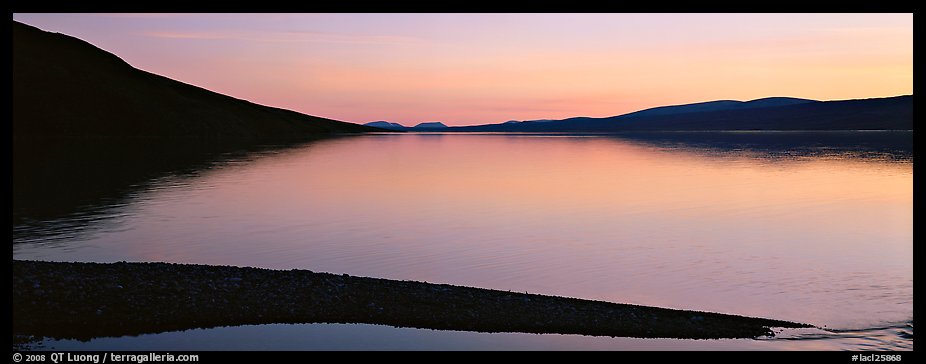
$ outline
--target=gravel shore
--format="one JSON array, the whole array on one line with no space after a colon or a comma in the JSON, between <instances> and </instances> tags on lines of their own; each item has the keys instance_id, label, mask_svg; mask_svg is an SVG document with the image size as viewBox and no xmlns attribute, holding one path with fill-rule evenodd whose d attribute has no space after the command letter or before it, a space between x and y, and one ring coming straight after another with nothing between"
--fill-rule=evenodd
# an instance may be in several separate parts
<instances>
[{"instance_id":1,"label":"gravel shore","mask_svg":"<svg viewBox=\"0 0 926 364\"><path fill-rule=\"evenodd\" d=\"M241 267L159 263L72 263L21 261L13 260L13 324L14 344L18 337L42 337L83 339L248 324L289 323L363 323L422 328L487 332L551 333L650 338L751 338L773 334L770 327L812 327L801 323L714 313L670 309L411 281L402 281L313 272L306 270L275 270Z\"/></svg>"}]
</instances>

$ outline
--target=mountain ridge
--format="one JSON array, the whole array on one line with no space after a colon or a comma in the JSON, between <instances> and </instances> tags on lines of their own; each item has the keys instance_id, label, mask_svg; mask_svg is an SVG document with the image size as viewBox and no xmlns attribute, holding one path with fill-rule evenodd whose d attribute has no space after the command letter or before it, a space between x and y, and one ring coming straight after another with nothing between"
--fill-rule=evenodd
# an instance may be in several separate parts
<instances>
[{"instance_id":1,"label":"mountain ridge","mask_svg":"<svg viewBox=\"0 0 926 364\"><path fill-rule=\"evenodd\" d=\"M823 101L783 97L769 97L747 101L721 100L679 105L662 106L609 117L574 117L556 120L509 122L471 126L451 127L446 131L485 132L584 132L738 130L913 130L912 108L913 95L892 96L894 97Z\"/></svg>"},{"instance_id":2,"label":"mountain ridge","mask_svg":"<svg viewBox=\"0 0 926 364\"><path fill-rule=\"evenodd\" d=\"M122 137L190 137L256 139L309 136L339 133L350 133L383 130L262 105L209 90L135 68L117 56L76 37L46 31L13 20L13 137L64 137L87 136Z\"/></svg>"},{"instance_id":3,"label":"mountain ridge","mask_svg":"<svg viewBox=\"0 0 926 364\"><path fill-rule=\"evenodd\" d=\"M448 126L441 122L422 122L410 127L405 126L399 123L384 121L379 121L369 122L362 125L381 128L396 131L431 131L449 128Z\"/></svg>"},{"instance_id":4,"label":"mountain ridge","mask_svg":"<svg viewBox=\"0 0 926 364\"><path fill-rule=\"evenodd\" d=\"M433 129L445 128L449 127L441 122L422 122L411 128L416 129Z\"/></svg>"},{"instance_id":5,"label":"mountain ridge","mask_svg":"<svg viewBox=\"0 0 926 364\"><path fill-rule=\"evenodd\" d=\"M630 113L619 115L624 117L639 116L650 116L686 113L720 111L724 110L743 109L784 106L804 103L819 102L815 100L786 97L767 97L748 101L728 100L720 100L674 105L663 106L650 108Z\"/></svg>"},{"instance_id":6,"label":"mountain ridge","mask_svg":"<svg viewBox=\"0 0 926 364\"><path fill-rule=\"evenodd\" d=\"M381 121L359 125L262 105L218 93L135 68L116 55L101 49L83 40L59 33L48 32L13 20L13 137L35 136L184 137L257 139L378 131L445 131L544 132L607 132L657 130L912 130L912 95L852 100L820 101L788 97L770 97L747 101L719 100L677 105L661 106L610 117L575 117L557 120L543 119L523 121L515 120L494 124L449 127L440 122L424 122L412 127Z\"/></svg>"},{"instance_id":7,"label":"mountain ridge","mask_svg":"<svg viewBox=\"0 0 926 364\"><path fill-rule=\"evenodd\" d=\"M400 124L392 122L384 121L376 121L372 122L369 122L362 125L392 130L403 130L408 128Z\"/></svg>"}]
</instances>

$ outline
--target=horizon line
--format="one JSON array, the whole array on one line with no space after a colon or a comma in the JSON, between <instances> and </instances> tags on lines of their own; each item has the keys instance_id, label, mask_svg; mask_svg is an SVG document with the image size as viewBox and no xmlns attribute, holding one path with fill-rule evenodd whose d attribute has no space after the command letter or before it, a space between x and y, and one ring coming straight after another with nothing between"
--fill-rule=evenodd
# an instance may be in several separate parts
<instances>
[{"instance_id":1,"label":"horizon line","mask_svg":"<svg viewBox=\"0 0 926 364\"><path fill-rule=\"evenodd\" d=\"M881 96L839 99L818 100L787 96L768 96L744 101L732 99L720 99L667 105L655 106L620 114L604 116L574 116L563 118L516 119L511 119L499 122L495 122L482 124L450 125L446 127L463 127L493 125L502 124L510 122L523 122L539 120L556 121L581 118L600 119L618 117L648 110L666 107L684 106L715 102L728 101L744 103L767 99L784 98L808 100L812 102L832 102L862 100L894 98L897 97L914 96L914 93L888 96ZM385 122L398 124L407 128L411 128L419 124L426 123L445 123L441 120L430 120L418 121L412 126L407 126L399 122L389 120L380 118L380 119L363 122L352 122L360 125L364 125L375 122Z\"/></svg>"}]
</instances>

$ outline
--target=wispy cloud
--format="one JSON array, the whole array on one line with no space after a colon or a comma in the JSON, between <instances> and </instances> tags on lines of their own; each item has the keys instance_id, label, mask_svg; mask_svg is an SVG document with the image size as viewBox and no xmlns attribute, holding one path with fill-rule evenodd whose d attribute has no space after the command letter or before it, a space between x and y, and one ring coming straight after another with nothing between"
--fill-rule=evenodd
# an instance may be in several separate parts
<instances>
[{"instance_id":1,"label":"wispy cloud","mask_svg":"<svg viewBox=\"0 0 926 364\"><path fill-rule=\"evenodd\" d=\"M423 43L422 39L413 37L390 35L375 35L331 33L304 31L245 32L237 31L199 32L165 31L150 31L142 34L149 37L173 39L208 40L232 40L266 42L295 42L320 43L367 44L398 45L409 45Z\"/></svg>"},{"instance_id":2,"label":"wispy cloud","mask_svg":"<svg viewBox=\"0 0 926 364\"><path fill-rule=\"evenodd\" d=\"M318 32L298 31L275 33L276 34L291 37L292 41L305 41L314 42L337 43L379 44L408 44L423 43L422 39L413 37L392 35L375 35L353 34L342 34Z\"/></svg>"},{"instance_id":3,"label":"wispy cloud","mask_svg":"<svg viewBox=\"0 0 926 364\"><path fill-rule=\"evenodd\" d=\"M170 13L96 13L87 15L104 18L115 18L138 19L157 19L180 18L192 18L197 16L200 14Z\"/></svg>"},{"instance_id":4,"label":"wispy cloud","mask_svg":"<svg viewBox=\"0 0 926 364\"><path fill-rule=\"evenodd\" d=\"M201 32L182 32L160 31L153 32L147 32L143 33L145 36L157 38L178 39L194 39L207 40L230 39L235 39L235 37L229 36L228 34Z\"/></svg>"}]
</instances>

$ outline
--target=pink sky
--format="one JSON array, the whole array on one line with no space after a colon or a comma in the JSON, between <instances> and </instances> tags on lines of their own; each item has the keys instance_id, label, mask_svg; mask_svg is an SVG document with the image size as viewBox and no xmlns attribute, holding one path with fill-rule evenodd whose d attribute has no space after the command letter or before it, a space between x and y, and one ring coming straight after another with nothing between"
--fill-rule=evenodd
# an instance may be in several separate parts
<instances>
[{"instance_id":1,"label":"pink sky","mask_svg":"<svg viewBox=\"0 0 926 364\"><path fill-rule=\"evenodd\" d=\"M771 96L787 96L826 100L893 96L913 93L913 14L14 14L14 19L47 30L75 36L122 57L135 67L253 102L356 123L385 120L411 125L426 121L442 121L449 125L496 123L509 120L552 119L579 116L611 116L656 106L725 99L746 100Z\"/></svg>"}]
</instances>

